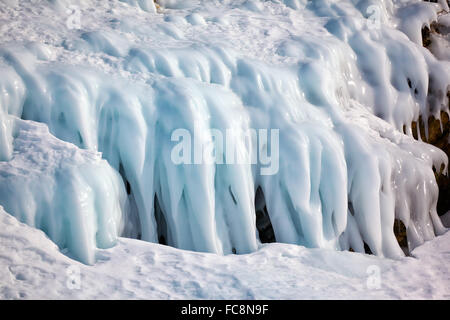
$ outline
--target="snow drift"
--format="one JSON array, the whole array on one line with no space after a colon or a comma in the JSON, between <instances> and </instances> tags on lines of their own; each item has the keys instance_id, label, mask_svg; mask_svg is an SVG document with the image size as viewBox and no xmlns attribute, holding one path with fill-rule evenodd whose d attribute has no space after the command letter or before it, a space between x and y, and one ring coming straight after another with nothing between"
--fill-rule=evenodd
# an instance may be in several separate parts
<instances>
[{"instance_id":1,"label":"snow drift","mask_svg":"<svg viewBox=\"0 0 450 320\"><path fill-rule=\"evenodd\" d=\"M436 213L438 190L433 171L447 165L447 158L442 151L412 138L411 125L420 116L436 115L448 110L449 61L439 61L420 44L420 29L437 17L441 5L414 1L323 1L197 1L185 6L169 6L158 13L146 2L110 3L88 10L88 1L78 8L83 24L80 30L67 28L65 14L52 15L69 3L50 4L43 2L29 10L36 13L28 24L5 31L0 50L1 73L0 86L0 203L10 213L31 225L42 229L62 248L66 247L82 262L93 263L95 249L111 246L119 235L157 242L162 236L171 247L224 254L255 252L259 244L255 210L255 191L261 189L277 242L364 252L364 243L377 255L395 257L403 255L393 233L394 218L405 223L410 249L445 231ZM170 157L173 149L172 133L180 128L197 133L203 144L212 141L211 130L279 129L279 170L274 175L260 175L260 164L175 164ZM257 153L259 148L274 150L270 139L262 146L236 135L230 138L238 154ZM28 5L21 2L15 5L2 3L0 9L5 19L21 13ZM53 25L45 43L40 40L39 25L51 16ZM378 10L378 26L371 25L370 8ZM98 151L107 162L99 160Z\"/></svg>"},{"instance_id":2,"label":"snow drift","mask_svg":"<svg viewBox=\"0 0 450 320\"><path fill-rule=\"evenodd\" d=\"M450 240L449 232L430 241L411 252L414 257L404 257L398 260L384 259L377 256L323 249L309 249L301 246L277 243L265 244L257 251L247 255L230 255L219 257L213 254L180 250L167 246L131 239L119 238L116 245L109 249L100 249L96 251L97 262L94 267L82 264L64 255L53 242L40 231L21 223L0 207L0 284L0 299L229 299L430 299L447 299L448 293L450 264L448 255ZM382 280L378 283L368 279L374 270L378 270Z\"/></svg>"}]
</instances>

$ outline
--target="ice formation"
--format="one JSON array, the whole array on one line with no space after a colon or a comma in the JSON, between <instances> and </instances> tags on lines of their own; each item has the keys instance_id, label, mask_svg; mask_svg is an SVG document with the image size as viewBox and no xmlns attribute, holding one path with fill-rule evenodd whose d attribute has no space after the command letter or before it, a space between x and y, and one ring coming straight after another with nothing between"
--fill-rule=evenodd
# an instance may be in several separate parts
<instances>
[{"instance_id":1,"label":"ice formation","mask_svg":"<svg viewBox=\"0 0 450 320\"><path fill-rule=\"evenodd\" d=\"M393 233L394 218L402 221L406 227L410 249L445 231L436 211L438 191L432 167L448 166L444 152L412 138L411 121L448 110L449 61L438 60L421 45L421 27L434 21L444 5L414 1L326 0L308 1L160 1L162 11L157 13L152 1L128 1L104 4L93 0L77 5L81 28L68 28L64 9L71 1L41 2L34 6L21 2L0 4L0 14L5 20L22 14L27 8L34 16L1 31L0 58L0 180L0 205L21 220L44 230L61 248L66 247L82 262L93 263L95 248L111 246L118 234L157 243L162 236L168 244L179 248L223 254L255 252L259 243L255 209L255 193L261 189L277 242L364 252L364 243L377 255L395 257L403 255ZM197 133L202 142L212 141L211 130L279 129L279 171L274 175L260 175L261 164L175 164L171 158L173 132L180 128ZM229 138L239 154L259 151L255 141L246 142L238 135ZM52 25L43 38L41 26L51 18ZM273 149L270 138L262 148ZM100 161L97 152L108 162Z\"/></svg>"},{"instance_id":2,"label":"ice formation","mask_svg":"<svg viewBox=\"0 0 450 320\"><path fill-rule=\"evenodd\" d=\"M29 225L44 230L51 239L62 248L67 248L73 256L87 263L95 263L93 247L106 248L111 247L122 230L123 213L125 209L126 194L120 176L97 154L91 151L79 149L50 135L46 126L42 124L16 119L15 124L14 152L10 161L0 161L0 201L19 218Z\"/></svg>"}]
</instances>

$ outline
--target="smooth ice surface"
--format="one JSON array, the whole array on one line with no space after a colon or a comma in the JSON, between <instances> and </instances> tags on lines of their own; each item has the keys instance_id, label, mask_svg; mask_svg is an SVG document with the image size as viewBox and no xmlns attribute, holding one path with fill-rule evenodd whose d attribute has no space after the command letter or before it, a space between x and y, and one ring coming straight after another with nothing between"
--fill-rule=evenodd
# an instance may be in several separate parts
<instances>
[{"instance_id":1,"label":"smooth ice surface","mask_svg":"<svg viewBox=\"0 0 450 320\"><path fill-rule=\"evenodd\" d=\"M94 267L84 265L65 256L58 249L42 232L20 223L0 208L0 299L359 299L449 299L450 273L450 258L448 254L450 242L450 231L411 251L414 257L404 257L399 260L392 260L353 252L339 252L327 249L308 249L301 246L282 244L267 244L255 253L241 255L230 255L218 258L215 254L191 252L131 239L119 238L115 248L97 251L97 263ZM380 281L371 277L378 275Z\"/></svg>"},{"instance_id":2,"label":"smooth ice surface","mask_svg":"<svg viewBox=\"0 0 450 320\"><path fill-rule=\"evenodd\" d=\"M75 145L73 152L100 152L107 163L86 170L77 162L72 174L63 172L62 178L50 176L51 181L72 183L74 190L91 188L93 192L74 193L63 201L71 204L68 210L57 210L55 203L41 200L48 193L47 188L28 188L25 194L2 184L14 196L0 197L0 203L13 215L50 233L48 227L33 222L36 213L23 213L21 206L39 199L36 211L45 217L55 215L62 225L51 239L65 237L65 216L81 218L73 232L86 233L87 245L69 245L70 252L85 262L92 262L94 247L110 246L119 235L157 242L162 235L169 245L179 248L223 254L254 252L260 245L255 220L255 191L261 187L277 241L317 248L364 250L365 242L376 255L394 257L403 255L393 233L394 218L401 219L406 226L410 250L446 231L436 213L438 191L432 167L439 169L449 161L442 151L412 138L411 121L448 111L447 89L450 83L450 61L437 59L421 45L421 28L436 19L443 5L413 1L337 1L329 0L307 1L159 1L162 7L157 13L149 1L104 2L92 0L73 3L67 1L1 2L0 7L0 72L0 158L7 174L14 165L14 123L22 123L19 118L40 122L49 127L48 139L59 139ZM279 129L279 145L274 146L269 138L262 150L279 150L278 170L271 175L260 175L265 165L176 164L171 159L173 131L187 129L203 144L213 139L211 130ZM243 137L233 134L227 142L235 147L238 154L257 153L258 147L254 140L248 148ZM92 237L96 229L108 231L96 244ZM46 158L36 164L37 169L45 167Z\"/></svg>"}]
</instances>

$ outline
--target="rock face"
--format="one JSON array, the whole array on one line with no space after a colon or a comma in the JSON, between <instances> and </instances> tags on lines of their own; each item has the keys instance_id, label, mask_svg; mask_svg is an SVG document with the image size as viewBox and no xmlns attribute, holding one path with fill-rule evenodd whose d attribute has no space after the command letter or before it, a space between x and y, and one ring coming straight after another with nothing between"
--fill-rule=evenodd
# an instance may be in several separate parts
<instances>
[{"instance_id":1,"label":"rock face","mask_svg":"<svg viewBox=\"0 0 450 320\"><path fill-rule=\"evenodd\" d=\"M408 246L409 248L407 237L407 230L405 226L401 220L396 219L394 223L394 233L399 244L402 249L405 253L405 254L409 255L409 251Z\"/></svg>"},{"instance_id":2,"label":"rock face","mask_svg":"<svg viewBox=\"0 0 450 320\"><path fill-rule=\"evenodd\" d=\"M264 195L262 189L258 188L256 192L255 199L256 222L256 226L258 231L259 238L262 243L267 243L276 242L276 238L267 208Z\"/></svg>"},{"instance_id":3,"label":"rock face","mask_svg":"<svg viewBox=\"0 0 450 320\"><path fill-rule=\"evenodd\" d=\"M441 112L441 116L439 120L433 116L429 117L427 122L428 129L425 128L425 124L421 116L418 121L419 124L420 136L422 140L439 148L444 151L450 159L450 150L449 139L450 127L449 114L445 112ZM446 176L443 172L443 168L439 168L439 170L435 170L435 174L439 189L439 199L437 208L439 215L445 214L450 208L450 178L448 174ZM413 122L412 125L413 135L415 139L419 139L417 132L417 122Z\"/></svg>"}]
</instances>

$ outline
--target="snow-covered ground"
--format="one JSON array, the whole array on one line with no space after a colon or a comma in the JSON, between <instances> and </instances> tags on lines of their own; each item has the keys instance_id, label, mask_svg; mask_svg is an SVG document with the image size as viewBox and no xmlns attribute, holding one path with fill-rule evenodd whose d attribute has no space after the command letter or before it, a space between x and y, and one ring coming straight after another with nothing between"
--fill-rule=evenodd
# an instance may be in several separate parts
<instances>
[{"instance_id":1,"label":"snow-covered ground","mask_svg":"<svg viewBox=\"0 0 450 320\"><path fill-rule=\"evenodd\" d=\"M267 244L255 253L243 255L229 255L222 257L212 254L192 252L136 240L120 238L115 248L97 251L97 265L88 266L71 259L59 251L55 244L48 239L43 232L20 223L0 208L0 299L228 299L450 299L450 231L414 250L412 256L393 260L353 252L339 252L327 249L309 249L301 246L282 244Z\"/></svg>"},{"instance_id":2,"label":"snow-covered ground","mask_svg":"<svg viewBox=\"0 0 450 320\"><path fill-rule=\"evenodd\" d=\"M416 0L161 0L158 11L151 0L104 1L100 0L6 0L0 2L0 204L8 213L1 212L0 289L3 298L445 298L449 298L449 234L437 214L438 189L433 170L448 166L445 152L413 138L411 122L449 111L450 62L448 58L449 37L433 36L432 52L422 46L421 28L437 20L449 28L447 1L433 3ZM276 244L262 245L255 215L266 207ZM393 233L394 219L403 221L413 257L405 257ZM245 161L230 164L227 150L217 147L217 133L231 131L224 142ZM201 151L173 153L181 145L179 132L195 135L188 145ZM212 146L216 147L213 162L207 162L201 150ZM239 133L260 130L249 140ZM365 244L376 256L363 255ZM163 238L171 247L154 244ZM270 132L264 141L258 133ZM256 153L257 162L247 162ZM20 226L13 216L28 225Z\"/></svg>"}]
</instances>

